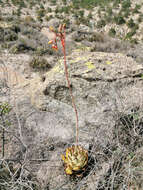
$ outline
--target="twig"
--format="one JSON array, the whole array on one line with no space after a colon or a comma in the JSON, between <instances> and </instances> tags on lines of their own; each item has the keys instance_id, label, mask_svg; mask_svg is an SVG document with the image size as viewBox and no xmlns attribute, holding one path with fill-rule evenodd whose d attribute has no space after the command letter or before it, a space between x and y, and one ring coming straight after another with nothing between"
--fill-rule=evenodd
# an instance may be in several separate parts
<instances>
[{"instance_id":1,"label":"twig","mask_svg":"<svg viewBox=\"0 0 143 190\"><path fill-rule=\"evenodd\" d=\"M23 148L27 148L23 145L23 143L19 137L18 138L15 134L14 135L12 131L5 129L6 128L1 125L0 126L0 127L0 128L4 129L7 133L9 133L18 140L21 144Z\"/></svg>"},{"instance_id":2,"label":"twig","mask_svg":"<svg viewBox=\"0 0 143 190\"><path fill-rule=\"evenodd\" d=\"M24 147L26 148L28 146L23 142L22 129L21 125L20 120L17 113L18 113L17 109L17 105L15 101L15 111L14 109L18 123L19 132L20 138L21 141Z\"/></svg>"},{"instance_id":3,"label":"twig","mask_svg":"<svg viewBox=\"0 0 143 190\"><path fill-rule=\"evenodd\" d=\"M3 114L2 111L0 116L1 116L3 126L2 131L2 158L4 158L5 154L5 126L6 128L5 122L3 116Z\"/></svg>"},{"instance_id":4,"label":"twig","mask_svg":"<svg viewBox=\"0 0 143 190\"><path fill-rule=\"evenodd\" d=\"M4 161L9 162L17 162L25 160L22 158L15 158L17 159L13 158L7 158L9 159L4 158L6 159L0 159L0 162ZM27 161L34 162L38 162L51 161L48 159L31 159Z\"/></svg>"},{"instance_id":5,"label":"twig","mask_svg":"<svg viewBox=\"0 0 143 190\"><path fill-rule=\"evenodd\" d=\"M2 156L4 159L5 153L5 129L2 129Z\"/></svg>"}]
</instances>

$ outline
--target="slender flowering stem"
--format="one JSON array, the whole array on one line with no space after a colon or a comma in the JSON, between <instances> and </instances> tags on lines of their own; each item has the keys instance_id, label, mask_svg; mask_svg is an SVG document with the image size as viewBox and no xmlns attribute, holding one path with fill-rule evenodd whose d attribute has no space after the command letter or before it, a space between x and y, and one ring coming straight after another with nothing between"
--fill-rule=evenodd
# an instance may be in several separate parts
<instances>
[{"instance_id":1,"label":"slender flowering stem","mask_svg":"<svg viewBox=\"0 0 143 190\"><path fill-rule=\"evenodd\" d=\"M78 136L79 130L78 121L79 123L78 118L78 114L75 102L74 97L72 93L72 91L69 78L67 66L66 61L66 54L65 43L62 43L64 58L64 62L65 72L66 78L68 85L69 90L72 101L72 104L75 112L76 118L76 145L78 145ZM62 40L65 40L65 27L64 30L64 39Z\"/></svg>"},{"instance_id":2,"label":"slender flowering stem","mask_svg":"<svg viewBox=\"0 0 143 190\"><path fill-rule=\"evenodd\" d=\"M75 113L76 119L76 146L78 145L79 131L79 123L78 114L75 102L74 97L72 93L72 91L69 78L68 70L66 60L66 53L65 40L66 36L65 25L60 25L59 29L59 33L56 33L52 27L50 29L55 35L55 37L53 41L49 41L49 44L52 44L52 48L56 50L58 50L57 43L57 42L56 38L59 37L61 42L63 54L64 56L64 62L65 74L69 90L72 102L73 108Z\"/></svg>"}]
</instances>

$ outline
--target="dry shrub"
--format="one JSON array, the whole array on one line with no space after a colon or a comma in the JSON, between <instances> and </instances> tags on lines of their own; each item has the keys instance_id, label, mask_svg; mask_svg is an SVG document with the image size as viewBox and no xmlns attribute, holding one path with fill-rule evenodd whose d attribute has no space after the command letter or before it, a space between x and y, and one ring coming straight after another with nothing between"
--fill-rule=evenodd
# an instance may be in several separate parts
<instances>
[{"instance_id":1,"label":"dry shrub","mask_svg":"<svg viewBox=\"0 0 143 190\"><path fill-rule=\"evenodd\" d=\"M34 56L36 57L33 57L31 61L29 63L30 67L36 71L42 71L40 70L46 71L50 69L51 67L51 66L45 58L41 57Z\"/></svg>"},{"instance_id":2,"label":"dry shrub","mask_svg":"<svg viewBox=\"0 0 143 190\"><path fill-rule=\"evenodd\" d=\"M127 52L127 50L131 48L131 46L128 42L124 42L118 39L112 38L104 34L101 34L97 36L98 38L94 40L96 42L93 46L91 50L92 51L108 52L116 53Z\"/></svg>"}]
</instances>

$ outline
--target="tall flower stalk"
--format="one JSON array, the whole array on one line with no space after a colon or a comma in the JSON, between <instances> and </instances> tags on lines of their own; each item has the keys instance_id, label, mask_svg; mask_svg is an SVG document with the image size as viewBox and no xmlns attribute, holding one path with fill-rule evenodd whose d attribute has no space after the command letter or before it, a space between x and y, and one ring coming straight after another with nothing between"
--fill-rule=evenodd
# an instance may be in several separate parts
<instances>
[{"instance_id":1,"label":"tall flower stalk","mask_svg":"<svg viewBox=\"0 0 143 190\"><path fill-rule=\"evenodd\" d=\"M78 114L75 102L74 97L72 93L72 90L69 78L68 70L67 66L66 57L66 46L65 48L66 42L65 43L66 35L66 28L65 24L63 24L59 26L58 32L57 32L52 28L54 27L50 27L51 32L55 33L54 34L54 39L50 41L49 40L49 44L52 44L52 48L56 50L58 50L57 42L57 38L59 38L62 46L62 49L64 57L64 64L66 80L68 85L69 90L72 102L72 105L75 113L76 119L76 144L66 149L66 155L61 155L62 159L64 162L65 170L66 174L70 175L79 173L80 172L84 171L86 166L87 166L88 160L88 155L87 150L86 150L77 144L79 144L79 125Z\"/></svg>"},{"instance_id":2,"label":"tall flower stalk","mask_svg":"<svg viewBox=\"0 0 143 190\"><path fill-rule=\"evenodd\" d=\"M67 25L63 24L59 26L58 32L57 32L52 28L54 27L50 27L50 31L54 33L55 35L54 39L50 41L49 40L49 44L52 44L52 48L56 50L58 50L57 42L57 38L59 38L62 46L62 49L64 57L64 63L65 73L66 79L68 86L72 102L73 108L75 113L76 119L76 146L78 146L79 140L79 122L77 108L75 102L74 97L72 93L72 90L69 78L68 70L67 66L66 57L66 41L65 43L66 35L66 26Z\"/></svg>"}]
</instances>

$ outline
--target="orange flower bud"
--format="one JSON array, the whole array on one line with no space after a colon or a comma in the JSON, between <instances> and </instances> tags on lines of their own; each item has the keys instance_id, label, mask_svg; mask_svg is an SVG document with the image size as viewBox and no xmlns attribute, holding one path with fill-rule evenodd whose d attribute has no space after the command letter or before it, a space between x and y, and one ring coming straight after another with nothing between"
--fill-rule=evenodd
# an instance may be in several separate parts
<instances>
[{"instance_id":1,"label":"orange flower bud","mask_svg":"<svg viewBox=\"0 0 143 190\"><path fill-rule=\"evenodd\" d=\"M53 40L51 40L47 43L49 44L53 44Z\"/></svg>"}]
</instances>

